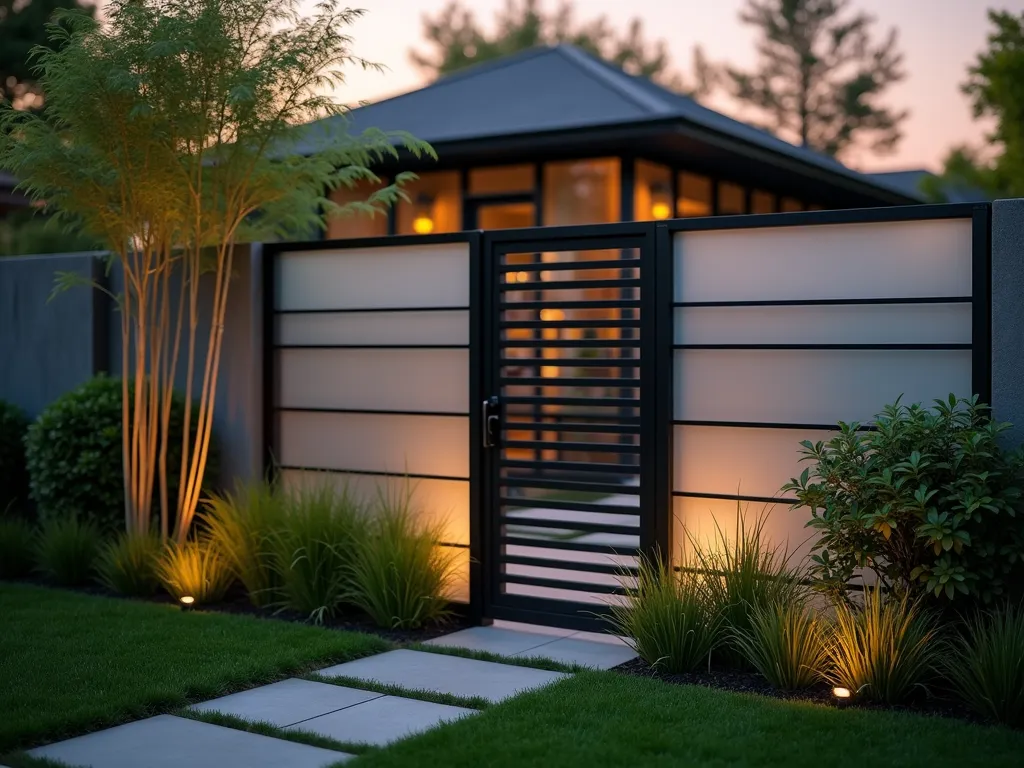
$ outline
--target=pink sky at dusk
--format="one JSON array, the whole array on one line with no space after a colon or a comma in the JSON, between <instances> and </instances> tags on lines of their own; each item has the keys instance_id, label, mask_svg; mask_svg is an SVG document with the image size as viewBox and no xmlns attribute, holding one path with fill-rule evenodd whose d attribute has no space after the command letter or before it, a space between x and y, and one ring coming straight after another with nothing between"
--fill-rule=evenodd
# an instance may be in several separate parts
<instances>
[{"instance_id":1,"label":"pink sky at dusk","mask_svg":"<svg viewBox=\"0 0 1024 768\"><path fill-rule=\"evenodd\" d=\"M905 137L894 155L886 156L855 155L848 163L865 171L926 167L937 171L949 146L963 142L982 143L986 126L972 120L969 104L959 90L968 66L984 48L989 27L985 8L994 7L1018 13L1024 12L1023 0L856 0L852 4L876 17L879 36L892 26L898 29L908 77L889 91L888 103L912 111L904 126ZM642 18L647 38L666 40L676 68L688 73L693 45L700 44L711 59L745 67L754 63L756 32L737 20L744 0L575 0L577 19L603 15L624 27L633 16ZM422 15L435 13L446 5L446 0L353 0L350 5L367 9L368 14L351 29L357 55L387 66L387 74L348 70L349 86L337 96L347 103L377 100L425 85L424 75L409 61L408 49L422 46ZM468 4L483 23L491 24L495 11L504 5L504 0L469 0ZM743 114L722 97L712 99L708 105L742 119ZM558 0L547 0L546 5L553 10Z\"/></svg>"}]
</instances>

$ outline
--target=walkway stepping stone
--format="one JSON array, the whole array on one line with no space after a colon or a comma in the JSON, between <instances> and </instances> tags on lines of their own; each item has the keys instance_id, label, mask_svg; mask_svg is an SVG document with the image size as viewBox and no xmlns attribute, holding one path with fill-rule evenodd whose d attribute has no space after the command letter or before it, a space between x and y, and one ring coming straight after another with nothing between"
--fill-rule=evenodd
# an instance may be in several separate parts
<instances>
[{"instance_id":1,"label":"walkway stepping stone","mask_svg":"<svg viewBox=\"0 0 1024 768\"><path fill-rule=\"evenodd\" d=\"M88 766L92 768L277 768L323 768L354 757L343 753L169 715L161 715L31 750L29 755L63 762L70 766Z\"/></svg>"},{"instance_id":2,"label":"walkway stepping stone","mask_svg":"<svg viewBox=\"0 0 1024 768\"><path fill-rule=\"evenodd\" d=\"M545 635L488 626L473 627L429 640L425 644L484 651L504 655L512 655L529 651L559 640L558 636Z\"/></svg>"},{"instance_id":3,"label":"walkway stepping stone","mask_svg":"<svg viewBox=\"0 0 1024 768\"><path fill-rule=\"evenodd\" d=\"M419 733L453 720L477 713L476 710L393 696L388 695L351 707L305 721L289 728L314 733L347 742L371 744L381 746L396 740Z\"/></svg>"},{"instance_id":4,"label":"walkway stepping stone","mask_svg":"<svg viewBox=\"0 0 1024 768\"><path fill-rule=\"evenodd\" d=\"M199 712L216 712L236 716L252 722L266 722L279 727L285 727L377 698L383 694L299 679L289 679L283 681L194 705L190 708Z\"/></svg>"},{"instance_id":5,"label":"walkway stepping stone","mask_svg":"<svg viewBox=\"0 0 1024 768\"><path fill-rule=\"evenodd\" d=\"M423 690L466 697L481 697L491 702L498 702L519 693L555 682L568 676L561 673L433 653L401 649L330 667L319 672L326 677L347 677L404 687L408 689Z\"/></svg>"},{"instance_id":6,"label":"walkway stepping stone","mask_svg":"<svg viewBox=\"0 0 1024 768\"><path fill-rule=\"evenodd\" d=\"M610 669L635 658L638 654L626 645L591 641L569 637L517 654L524 658L539 657L569 664L573 664L598 669Z\"/></svg>"}]
</instances>

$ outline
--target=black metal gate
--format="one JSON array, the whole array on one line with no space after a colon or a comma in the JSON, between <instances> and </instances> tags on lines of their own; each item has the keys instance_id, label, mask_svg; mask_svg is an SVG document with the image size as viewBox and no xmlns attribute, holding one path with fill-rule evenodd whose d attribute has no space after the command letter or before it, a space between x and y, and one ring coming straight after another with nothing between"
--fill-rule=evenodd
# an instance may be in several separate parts
<instances>
[{"instance_id":1,"label":"black metal gate","mask_svg":"<svg viewBox=\"0 0 1024 768\"><path fill-rule=\"evenodd\" d=\"M601 236L572 228L485 233L482 245L482 373L477 432L483 450L481 466L482 592L484 616L589 629L602 627L600 618L631 582L638 554L667 544L668 526L653 519L659 509L668 509L668 497L658 499L658 488L668 489L668 480L657 477L662 462L644 459L659 444L657 395L658 363L671 365L671 355L658 355L657 294L659 290L654 225L637 224L601 228Z\"/></svg>"}]
</instances>

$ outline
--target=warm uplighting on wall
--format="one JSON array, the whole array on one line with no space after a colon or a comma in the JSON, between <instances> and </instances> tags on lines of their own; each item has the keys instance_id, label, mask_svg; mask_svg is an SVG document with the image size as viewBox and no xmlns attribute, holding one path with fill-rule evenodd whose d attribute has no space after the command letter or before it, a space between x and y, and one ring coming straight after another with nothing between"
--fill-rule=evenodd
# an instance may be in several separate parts
<instances>
[{"instance_id":1,"label":"warm uplighting on wall","mask_svg":"<svg viewBox=\"0 0 1024 768\"><path fill-rule=\"evenodd\" d=\"M668 219L671 215L672 211L671 200L671 193L668 185L661 183L657 183L652 185L650 189L651 197L651 218L655 220L661 220Z\"/></svg>"},{"instance_id":2,"label":"warm uplighting on wall","mask_svg":"<svg viewBox=\"0 0 1024 768\"><path fill-rule=\"evenodd\" d=\"M416 197L416 204L415 215L412 222L412 228L416 234L429 234L433 232L435 227L435 223L433 217L433 205L434 201L432 196L423 193Z\"/></svg>"}]
</instances>

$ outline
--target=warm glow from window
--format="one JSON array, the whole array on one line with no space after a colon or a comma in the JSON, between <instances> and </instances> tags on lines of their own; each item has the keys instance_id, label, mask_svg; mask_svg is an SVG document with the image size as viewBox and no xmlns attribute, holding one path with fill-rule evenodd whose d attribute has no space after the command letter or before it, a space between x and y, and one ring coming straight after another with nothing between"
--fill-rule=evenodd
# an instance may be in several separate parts
<instances>
[{"instance_id":1,"label":"warm glow from window","mask_svg":"<svg viewBox=\"0 0 1024 768\"><path fill-rule=\"evenodd\" d=\"M544 378L557 378L559 375L559 368L556 366L541 366L541 376Z\"/></svg>"},{"instance_id":2,"label":"warm glow from window","mask_svg":"<svg viewBox=\"0 0 1024 768\"><path fill-rule=\"evenodd\" d=\"M559 321L563 320L565 316L563 311L559 309L543 309L540 313L541 320L550 321Z\"/></svg>"},{"instance_id":3,"label":"warm glow from window","mask_svg":"<svg viewBox=\"0 0 1024 768\"><path fill-rule=\"evenodd\" d=\"M412 225L413 229L416 234L431 234L434 230L434 221L427 213L421 213L413 220Z\"/></svg>"},{"instance_id":4,"label":"warm glow from window","mask_svg":"<svg viewBox=\"0 0 1024 768\"><path fill-rule=\"evenodd\" d=\"M663 201L657 201L652 206L651 213L654 220L661 220L669 218L671 211L669 204Z\"/></svg>"},{"instance_id":5,"label":"warm glow from window","mask_svg":"<svg viewBox=\"0 0 1024 768\"><path fill-rule=\"evenodd\" d=\"M528 280L528 273L524 271L519 271L521 272L516 273L516 280L520 283L526 283Z\"/></svg>"}]
</instances>

